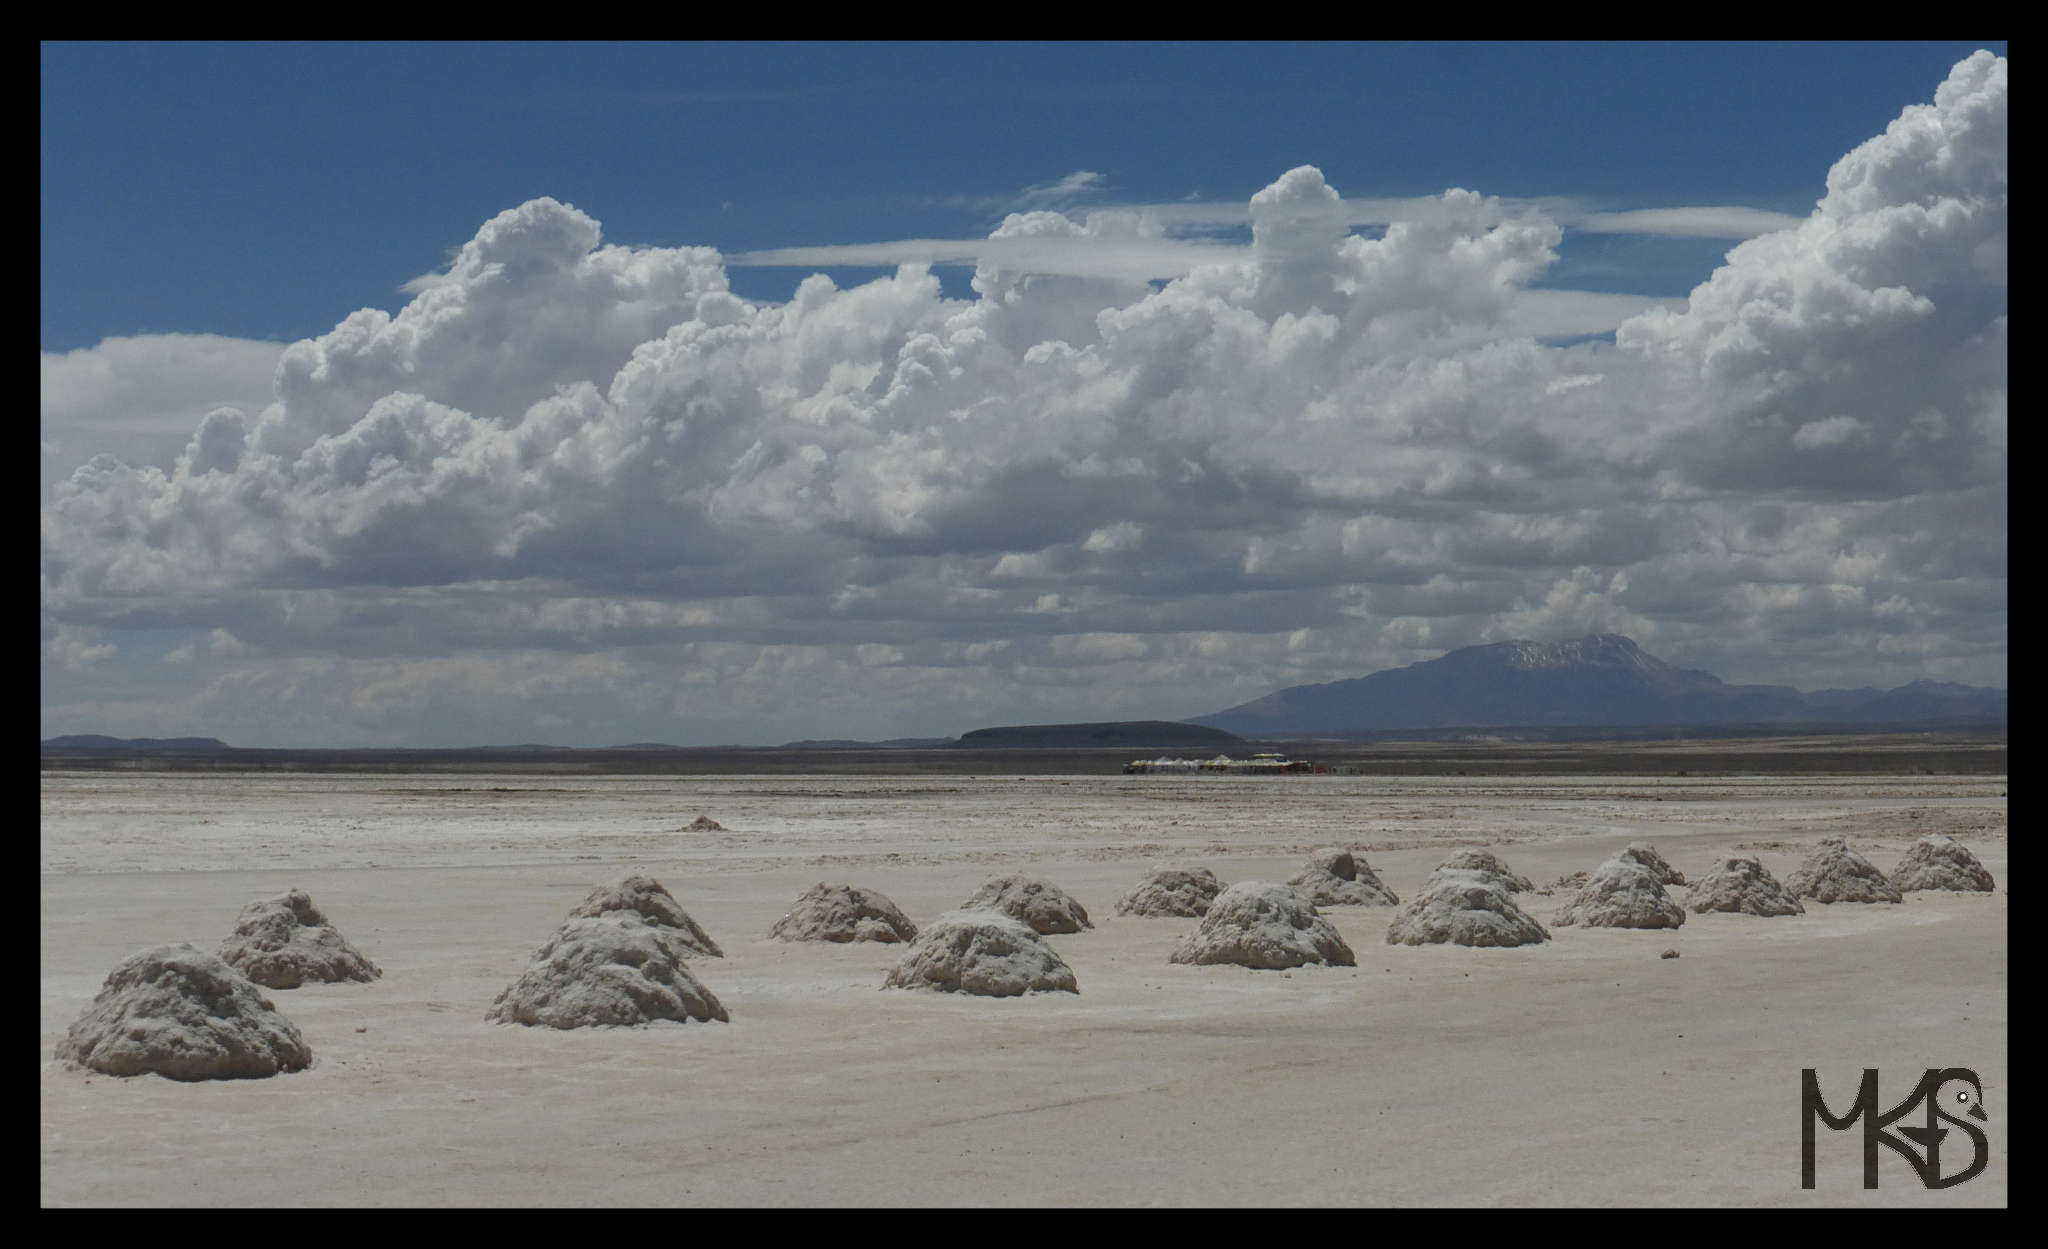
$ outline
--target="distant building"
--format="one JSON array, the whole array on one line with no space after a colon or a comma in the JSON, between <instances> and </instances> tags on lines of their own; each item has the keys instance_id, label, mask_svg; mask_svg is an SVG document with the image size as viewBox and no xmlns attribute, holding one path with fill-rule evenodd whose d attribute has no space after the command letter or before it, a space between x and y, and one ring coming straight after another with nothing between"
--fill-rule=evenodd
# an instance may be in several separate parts
<instances>
[{"instance_id":1,"label":"distant building","mask_svg":"<svg viewBox=\"0 0 2048 1249\"><path fill-rule=\"evenodd\" d=\"M1209 759L1162 758L1127 762L1123 770L1127 774L1172 773L1244 773L1262 775L1321 772L1328 770L1306 760L1287 760L1283 754L1273 752L1256 753L1249 760L1234 760L1225 754Z\"/></svg>"}]
</instances>

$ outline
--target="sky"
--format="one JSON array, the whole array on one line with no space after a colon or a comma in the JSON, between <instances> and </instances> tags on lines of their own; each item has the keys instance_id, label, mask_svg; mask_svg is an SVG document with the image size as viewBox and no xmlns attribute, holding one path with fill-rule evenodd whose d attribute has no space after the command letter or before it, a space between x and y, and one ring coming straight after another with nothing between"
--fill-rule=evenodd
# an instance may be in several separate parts
<instances>
[{"instance_id":1,"label":"sky","mask_svg":"<svg viewBox=\"0 0 2048 1249\"><path fill-rule=\"evenodd\" d=\"M1479 643L1623 632L1669 663L1804 689L2006 680L2006 47L1995 42L1855 44L44 44L41 50L41 734L212 735L239 746L677 745L950 736L997 724L1196 717L1296 684L1351 678Z\"/></svg>"}]
</instances>

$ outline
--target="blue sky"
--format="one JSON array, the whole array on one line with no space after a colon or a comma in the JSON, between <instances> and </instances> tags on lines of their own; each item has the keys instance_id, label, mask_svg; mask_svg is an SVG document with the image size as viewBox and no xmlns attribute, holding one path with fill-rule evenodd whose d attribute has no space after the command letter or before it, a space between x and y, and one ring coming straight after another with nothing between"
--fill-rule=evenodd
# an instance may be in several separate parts
<instances>
[{"instance_id":1,"label":"blue sky","mask_svg":"<svg viewBox=\"0 0 2048 1249\"><path fill-rule=\"evenodd\" d=\"M1731 679L1831 685L2004 680L2004 42L1849 44L44 44L41 55L44 732L212 733L246 744L701 741L949 734L1004 721L1199 715L1294 682L1349 677L1472 642L1610 629Z\"/></svg>"},{"instance_id":2,"label":"blue sky","mask_svg":"<svg viewBox=\"0 0 2048 1249\"><path fill-rule=\"evenodd\" d=\"M986 233L1020 192L1086 169L1104 175L1099 200L1242 202L1287 168L1312 163L1348 195L1426 196L1456 185L1498 196L1583 196L1615 209L1727 203L1803 215L1820 195L1825 169L1977 47L1996 44L887 44L44 45L42 52L42 349L68 351L110 336L176 330L287 340L322 333L349 309L397 304L399 284L439 263L494 212L544 194L596 215L613 241L724 251ZM1718 264L1726 242L1590 236L1575 241L1550 279L1637 293L1682 294ZM752 297L785 298L808 269L736 272L733 287ZM964 271L941 274L964 292Z\"/></svg>"}]
</instances>

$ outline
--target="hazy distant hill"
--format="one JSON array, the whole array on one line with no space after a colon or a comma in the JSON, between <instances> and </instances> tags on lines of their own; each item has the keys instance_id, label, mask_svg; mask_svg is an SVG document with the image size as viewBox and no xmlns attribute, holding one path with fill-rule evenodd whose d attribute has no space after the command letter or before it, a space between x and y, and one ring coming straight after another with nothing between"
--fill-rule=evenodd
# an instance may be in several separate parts
<instances>
[{"instance_id":1,"label":"hazy distant hill","mask_svg":"<svg viewBox=\"0 0 2048 1249\"><path fill-rule=\"evenodd\" d=\"M231 749L226 743L212 737L185 737L165 739L140 738L136 739L123 739L100 735L87 734L62 736L41 740L42 749L67 750L148 751L223 751Z\"/></svg>"},{"instance_id":2,"label":"hazy distant hill","mask_svg":"<svg viewBox=\"0 0 2048 1249\"><path fill-rule=\"evenodd\" d=\"M1728 685L1710 673L1674 667L1646 653L1626 636L1604 634L1557 642L1516 641L1458 649L1432 660L1355 679L1293 687L1189 722L1255 737L1461 727L1688 726L1813 723L1848 726L1903 722L2004 723L2007 692L1921 680L1892 690L1828 690L1809 695L1785 685Z\"/></svg>"},{"instance_id":3,"label":"hazy distant hill","mask_svg":"<svg viewBox=\"0 0 2048 1249\"><path fill-rule=\"evenodd\" d=\"M956 743L961 749L1014 748L1118 747L1152 749L1192 749L1207 752L1250 754L1253 749L1250 743L1228 732L1187 723L1163 721L1138 721L990 727L965 733Z\"/></svg>"}]
</instances>

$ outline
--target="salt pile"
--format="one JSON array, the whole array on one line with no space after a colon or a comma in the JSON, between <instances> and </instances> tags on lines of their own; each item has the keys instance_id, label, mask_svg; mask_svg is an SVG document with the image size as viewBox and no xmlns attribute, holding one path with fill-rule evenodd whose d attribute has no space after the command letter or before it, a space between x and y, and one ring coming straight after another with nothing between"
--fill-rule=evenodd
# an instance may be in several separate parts
<instances>
[{"instance_id":1,"label":"salt pile","mask_svg":"<svg viewBox=\"0 0 2048 1249\"><path fill-rule=\"evenodd\" d=\"M773 925L768 936L785 941L877 942L892 943L915 939L918 929L891 900L878 891L821 882L802 895L792 910Z\"/></svg>"},{"instance_id":2,"label":"salt pile","mask_svg":"<svg viewBox=\"0 0 2048 1249\"><path fill-rule=\"evenodd\" d=\"M1353 952L1305 894L1294 887L1247 880L1228 887L1216 899L1199 926L1176 947L1167 961L1179 964L1235 964L1258 969L1285 969L1312 963L1339 966L1356 966Z\"/></svg>"},{"instance_id":3,"label":"salt pile","mask_svg":"<svg viewBox=\"0 0 2048 1249\"><path fill-rule=\"evenodd\" d=\"M707 816L699 815L687 827L687 831L726 831L723 825Z\"/></svg>"},{"instance_id":4,"label":"salt pile","mask_svg":"<svg viewBox=\"0 0 2048 1249\"><path fill-rule=\"evenodd\" d=\"M1677 885L1684 886L1688 883L1684 875L1667 862L1657 851L1646 843L1641 841L1631 843L1618 853L1620 857L1634 861L1651 870L1655 874L1659 884L1665 886Z\"/></svg>"},{"instance_id":5,"label":"salt pile","mask_svg":"<svg viewBox=\"0 0 2048 1249\"><path fill-rule=\"evenodd\" d=\"M599 887L568 914L570 919L632 914L655 926L673 930L692 953L712 957L723 957L721 949L680 906L672 895L657 881L645 875L632 875L615 885Z\"/></svg>"},{"instance_id":6,"label":"salt pile","mask_svg":"<svg viewBox=\"0 0 2048 1249\"><path fill-rule=\"evenodd\" d=\"M1889 883L1900 892L1923 891L1954 891L1987 892L1994 890L1994 878L1970 851L1952 838L1941 834L1931 834L1922 838L1910 848L1905 858L1889 877Z\"/></svg>"},{"instance_id":7,"label":"salt pile","mask_svg":"<svg viewBox=\"0 0 2048 1249\"><path fill-rule=\"evenodd\" d=\"M1677 928L1685 922L1685 912L1665 891L1656 871L1624 851L1603 862L1593 871L1572 902L1555 915L1553 922L1561 926L1644 928Z\"/></svg>"},{"instance_id":8,"label":"salt pile","mask_svg":"<svg viewBox=\"0 0 2048 1249\"><path fill-rule=\"evenodd\" d=\"M1439 872L1446 869L1478 871L1493 876L1510 892L1533 891L1534 887L1528 879L1514 872L1488 850L1481 848L1467 848L1455 852L1439 865Z\"/></svg>"},{"instance_id":9,"label":"salt pile","mask_svg":"<svg viewBox=\"0 0 2048 1249\"><path fill-rule=\"evenodd\" d=\"M1115 907L1117 914L1144 917L1198 917L1206 915L1215 898L1226 888L1210 869L1203 867L1183 868L1170 866L1157 869L1117 900Z\"/></svg>"},{"instance_id":10,"label":"salt pile","mask_svg":"<svg viewBox=\"0 0 2048 1249\"><path fill-rule=\"evenodd\" d=\"M303 982L365 982L379 979L381 971L343 938L302 889L293 889L277 897L250 902L239 914L234 932L220 945L219 956L252 982L274 989L297 989Z\"/></svg>"},{"instance_id":11,"label":"salt pile","mask_svg":"<svg viewBox=\"0 0 2048 1249\"><path fill-rule=\"evenodd\" d=\"M1001 911L989 909L963 909L942 914L921 932L885 980L883 988L926 989L991 996L1009 996L1048 991L1079 992L1073 972L1030 925Z\"/></svg>"},{"instance_id":12,"label":"salt pile","mask_svg":"<svg viewBox=\"0 0 2048 1249\"><path fill-rule=\"evenodd\" d=\"M1286 884L1303 892L1315 906L1350 905L1398 905L1399 897L1381 882L1360 855L1338 848L1322 848L1313 852L1306 868Z\"/></svg>"},{"instance_id":13,"label":"salt pile","mask_svg":"<svg viewBox=\"0 0 2048 1249\"><path fill-rule=\"evenodd\" d=\"M54 1053L57 1059L120 1077L153 1073L177 1080L256 1078L307 1068L313 1055L297 1027L250 981L223 960L187 944L161 945L132 955L115 966L91 1005L72 1025Z\"/></svg>"},{"instance_id":14,"label":"salt pile","mask_svg":"<svg viewBox=\"0 0 2048 1249\"><path fill-rule=\"evenodd\" d=\"M993 909L1023 921L1037 933L1046 935L1072 933L1093 927L1080 903L1047 881L1021 872L990 878L958 909L964 910Z\"/></svg>"},{"instance_id":15,"label":"salt pile","mask_svg":"<svg viewBox=\"0 0 2048 1249\"><path fill-rule=\"evenodd\" d=\"M1446 865L1438 868L1424 885L1423 892L1396 914L1387 931L1387 943L1413 945L1446 943L1487 947L1521 946L1550 940L1546 929L1516 905L1505 882L1489 872Z\"/></svg>"},{"instance_id":16,"label":"salt pile","mask_svg":"<svg viewBox=\"0 0 2048 1249\"><path fill-rule=\"evenodd\" d=\"M1805 909L1793 892L1775 879L1754 855L1736 852L1722 854L1704 878L1691 883L1686 904L1695 913L1724 912L1766 917L1803 914Z\"/></svg>"},{"instance_id":17,"label":"salt pile","mask_svg":"<svg viewBox=\"0 0 2048 1249\"><path fill-rule=\"evenodd\" d=\"M1801 897L1811 897L1823 903L1850 902L1902 902L1902 896L1870 861L1848 847L1843 837L1832 837L1823 840L1817 850L1792 874L1787 883L1794 894Z\"/></svg>"},{"instance_id":18,"label":"salt pile","mask_svg":"<svg viewBox=\"0 0 2048 1249\"><path fill-rule=\"evenodd\" d=\"M484 1017L491 1022L567 1029L592 1026L639 1026L658 1021L728 1021L727 1009L690 974L685 959L694 952L678 929L650 924L633 914L571 918L535 955L527 971L495 999Z\"/></svg>"}]
</instances>

